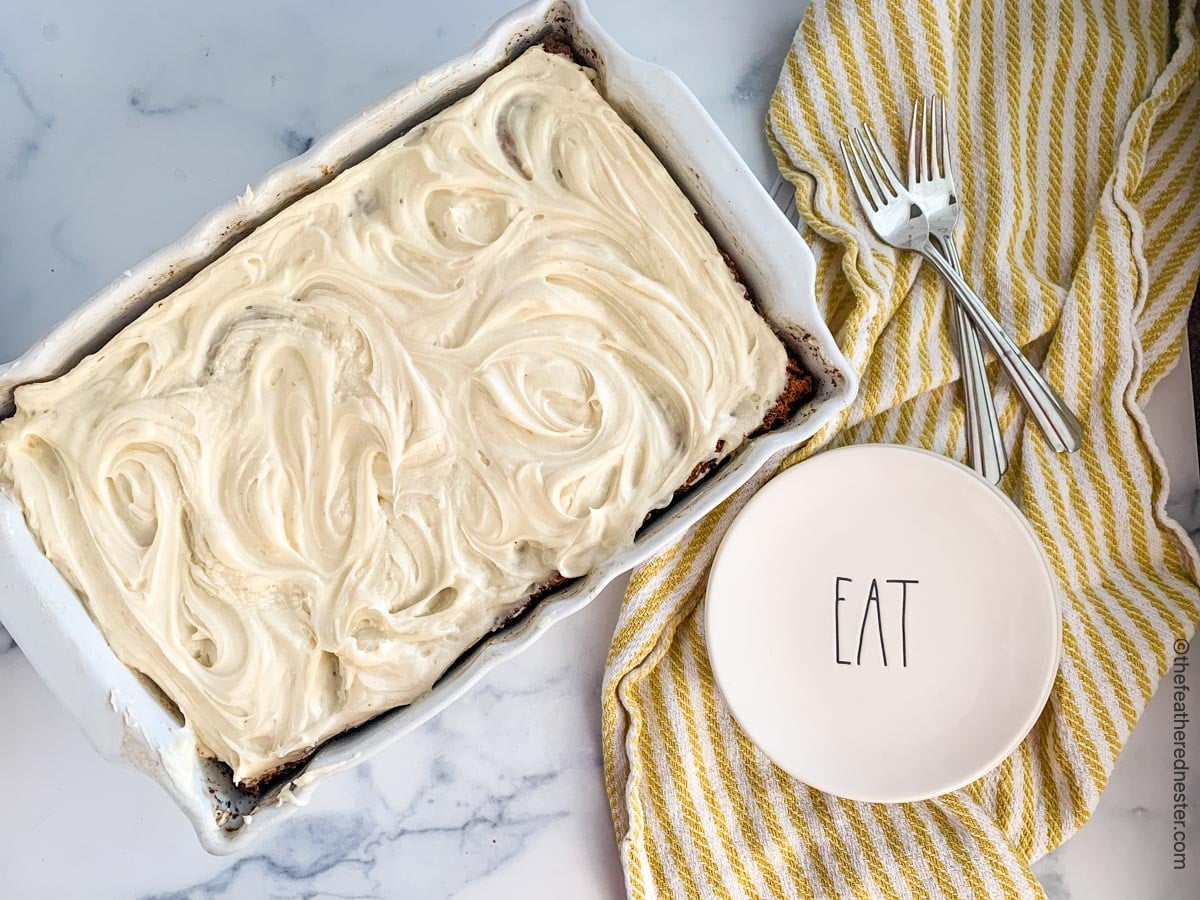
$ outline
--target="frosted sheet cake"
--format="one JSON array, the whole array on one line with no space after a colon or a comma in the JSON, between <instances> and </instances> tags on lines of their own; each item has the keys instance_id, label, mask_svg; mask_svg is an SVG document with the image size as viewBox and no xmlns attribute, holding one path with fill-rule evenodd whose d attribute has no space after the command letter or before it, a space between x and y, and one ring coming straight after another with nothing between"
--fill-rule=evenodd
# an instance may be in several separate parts
<instances>
[{"instance_id":1,"label":"frosted sheet cake","mask_svg":"<svg viewBox=\"0 0 1200 900\"><path fill-rule=\"evenodd\" d=\"M309 754L321 741L425 693L456 658L548 585L583 574L630 543L647 515L799 399L808 383L759 314L670 174L594 88L591 71L563 56L533 47L457 103L280 213L66 374L16 391L16 414L0 425L0 486L15 497L43 551L78 592L119 658L157 684L193 727L200 751L229 764L238 783L252 785Z\"/></svg>"}]
</instances>

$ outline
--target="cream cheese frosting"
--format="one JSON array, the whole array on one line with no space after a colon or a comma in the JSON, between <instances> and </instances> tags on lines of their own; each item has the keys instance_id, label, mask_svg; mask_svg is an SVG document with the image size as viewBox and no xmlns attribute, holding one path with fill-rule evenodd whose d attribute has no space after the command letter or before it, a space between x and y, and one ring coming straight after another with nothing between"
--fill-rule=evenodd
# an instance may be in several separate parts
<instances>
[{"instance_id":1,"label":"cream cheese frosting","mask_svg":"<svg viewBox=\"0 0 1200 900\"><path fill-rule=\"evenodd\" d=\"M535 47L483 83L476 91L277 215L63 376L16 390L16 415L0 424L0 485L17 499L45 553L83 598L118 657L159 685L194 729L202 751L230 764L239 782L254 781L349 727L422 695L454 660L551 578L580 576L630 543L647 514L668 502L696 465L735 448L761 421L784 386L786 355L779 340L752 308L688 201L649 149L600 96L587 69Z\"/></svg>"}]
</instances>

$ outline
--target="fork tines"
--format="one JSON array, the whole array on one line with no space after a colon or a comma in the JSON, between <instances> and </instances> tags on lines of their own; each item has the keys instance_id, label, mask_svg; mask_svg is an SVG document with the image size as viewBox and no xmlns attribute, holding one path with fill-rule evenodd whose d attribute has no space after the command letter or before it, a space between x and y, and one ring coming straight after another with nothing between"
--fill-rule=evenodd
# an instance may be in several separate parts
<instances>
[{"instance_id":1,"label":"fork tines","mask_svg":"<svg viewBox=\"0 0 1200 900\"><path fill-rule=\"evenodd\" d=\"M851 176L850 180L863 207L877 212L897 197L903 195L906 190L889 166L876 162L885 158L882 149L868 125L853 130L849 142L844 139L839 142L843 156Z\"/></svg>"}]
</instances>

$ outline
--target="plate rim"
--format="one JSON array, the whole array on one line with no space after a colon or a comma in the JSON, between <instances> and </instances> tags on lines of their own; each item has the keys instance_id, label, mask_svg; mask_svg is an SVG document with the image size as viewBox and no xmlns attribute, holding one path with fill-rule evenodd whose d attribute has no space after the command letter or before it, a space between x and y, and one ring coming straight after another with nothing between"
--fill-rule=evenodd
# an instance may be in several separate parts
<instances>
[{"instance_id":1,"label":"plate rim","mask_svg":"<svg viewBox=\"0 0 1200 900\"><path fill-rule=\"evenodd\" d=\"M1032 524L1012 499L996 485L982 478L972 469L950 457L917 446L895 443L849 444L821 452L778 472L763 484L736 514L719 543L707 576L704 597L704 627L705 647L715 686L734 720L755 746L785 773L809 787L827 794L856 802L893 804L920 802L953 793L993 771L1015 752L1033 730L1048 704L1061 667L1062 655L1063 602L1052 564ZM723 686L718 659L712 648L713 623L712 619L713 577L725 553L730 536L741 521L751 513L764 493L777 481L795 471L835 456L892 453L900 452L930 458L966 474L1000 501L1010 518L1015 521L1034 549L1052 610L1052 650L1037 695L1017 734L983 764L973 768L970 777L954 780L935 792L910 792L898 791L883 793L857 792L819 783L792 770L760 743L745 722Z\"/></svg>"}]
</instances>

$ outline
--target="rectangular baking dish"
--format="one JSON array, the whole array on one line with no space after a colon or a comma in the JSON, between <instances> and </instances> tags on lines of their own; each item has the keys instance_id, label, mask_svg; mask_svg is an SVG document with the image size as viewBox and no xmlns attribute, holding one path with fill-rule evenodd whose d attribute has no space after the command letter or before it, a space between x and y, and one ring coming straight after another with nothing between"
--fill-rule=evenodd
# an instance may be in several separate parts
<instances>
[{"instance_id":1,"label":"rectangular baking dish","mask_svg":"<svg viewBox=\"0 0 1200 900\"><path fill-rule=\"evenodd\" d=\"M814 261L805 245L689 90L670 72L629 56L598 26L582 0L536 0L500 20L470 53L414 81L315 144L309 151L271 171L251 192L208 216L189 233L98 293L17 360L0 368L0 417L11 414L13 391L19 384L47 379L65 371L275 213L462 96L549 31L564 36L598 73L601 92L650 145L691 199L719 244L734 260L760 308L818 381L818 393L784 428L750 439L719 469L643 527L634 544L585 577L559 589L469 651L426 695L321 745L304 770L257 797L235 787L225 769L199 757L190 731L153 686L124 666L113 653L79 599L38 548L15 502L0 494L0 618L49 687L71 711L101 756L138 769L162 784L192 823L203 846L215 855L234 852L292 813L323 776L366 759L422 724L471 688L492 667L524 650L554 624L586 605L615 577L664 549L756 472L774 454L802 443L852 400L857 378L837 348L814 303Z\"/></svg>"}]
</instances>

